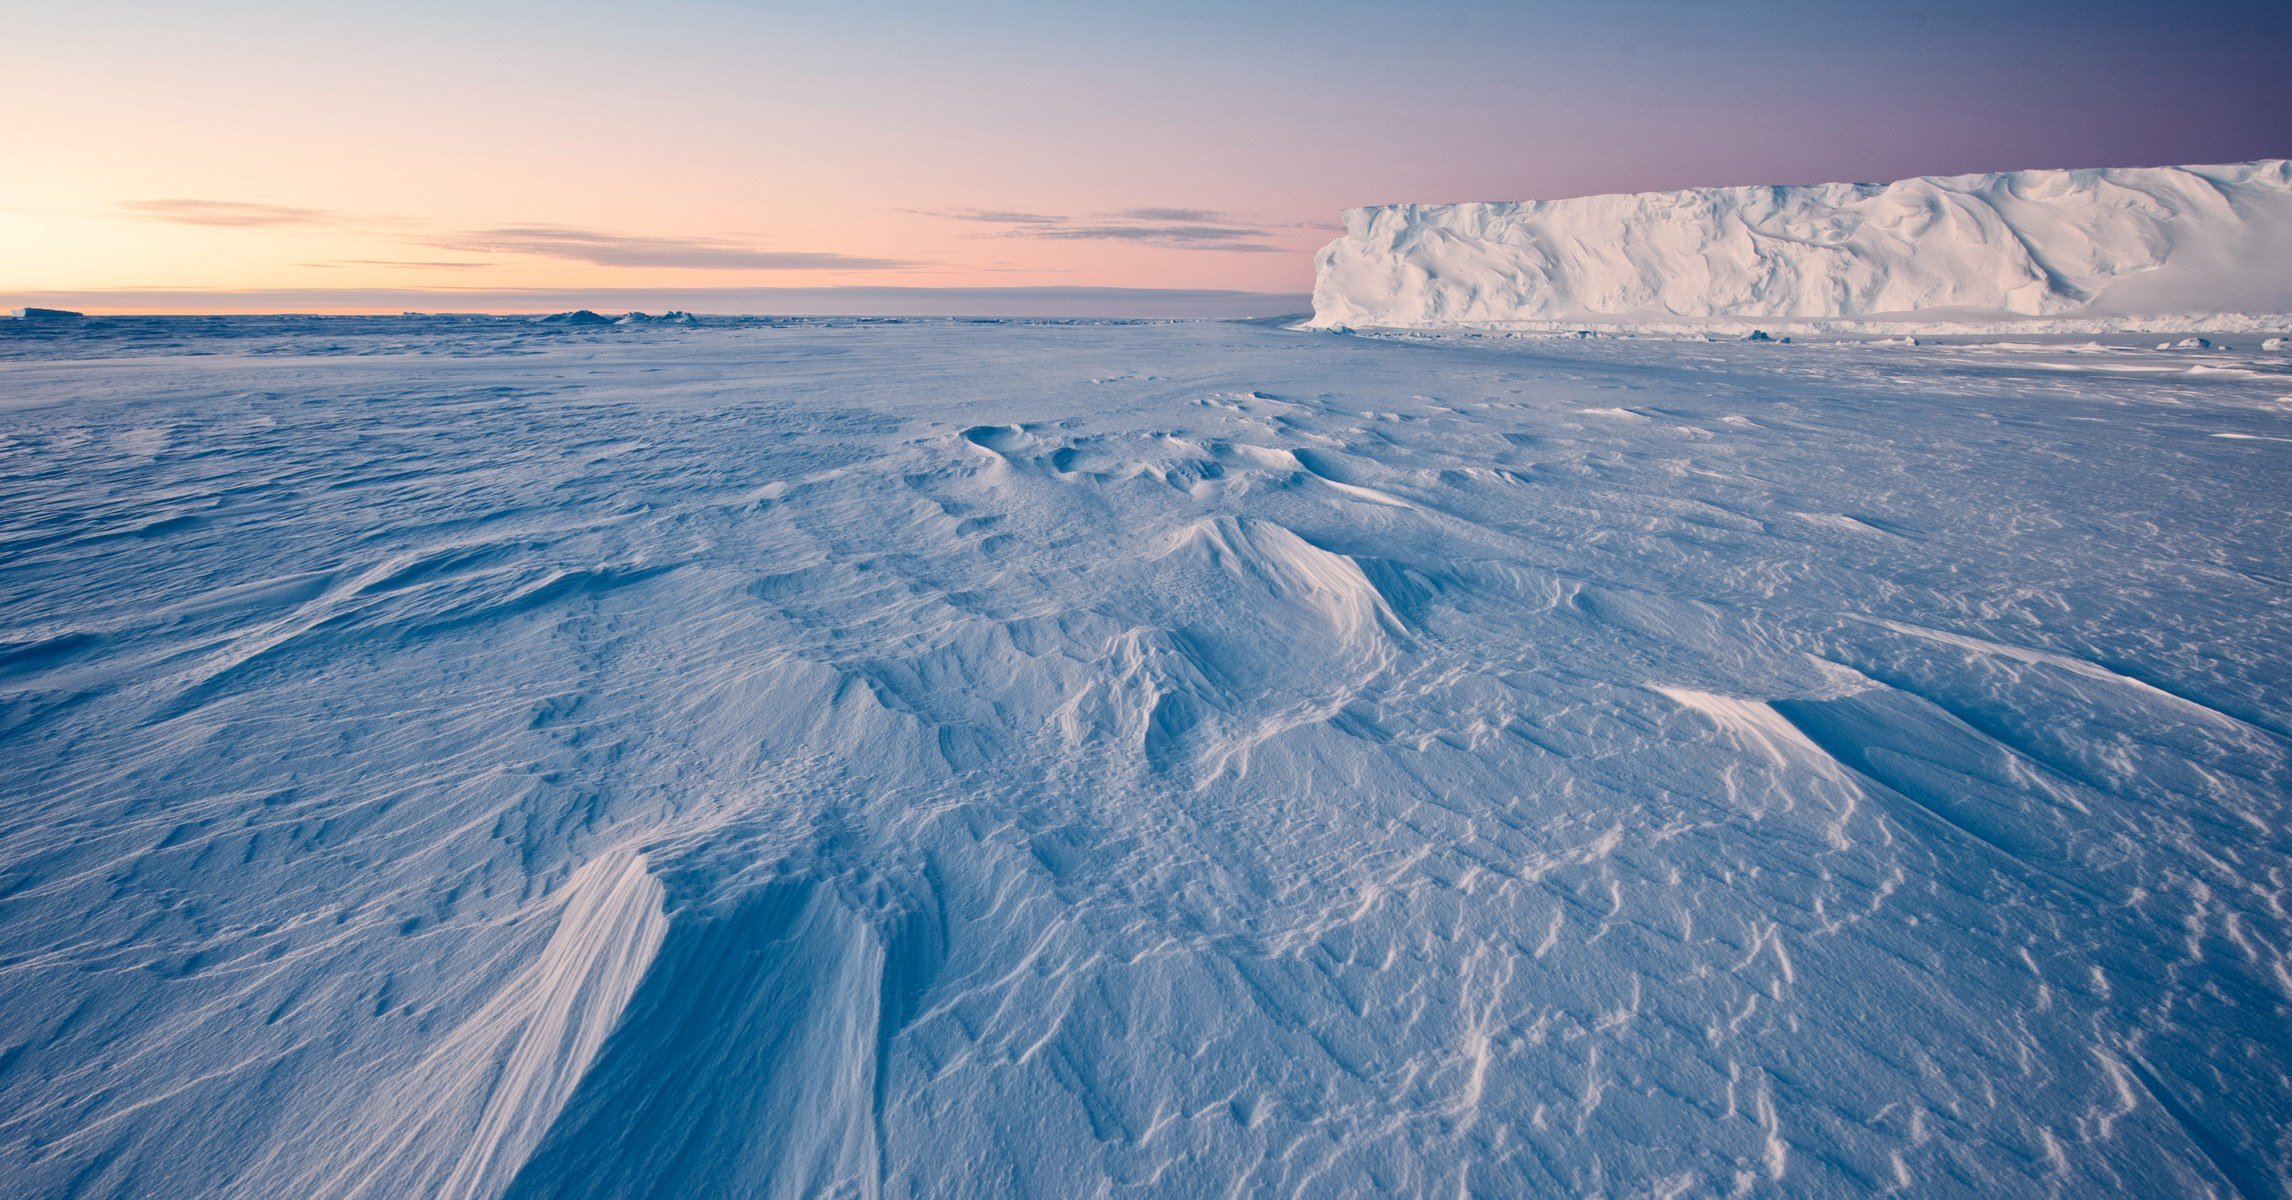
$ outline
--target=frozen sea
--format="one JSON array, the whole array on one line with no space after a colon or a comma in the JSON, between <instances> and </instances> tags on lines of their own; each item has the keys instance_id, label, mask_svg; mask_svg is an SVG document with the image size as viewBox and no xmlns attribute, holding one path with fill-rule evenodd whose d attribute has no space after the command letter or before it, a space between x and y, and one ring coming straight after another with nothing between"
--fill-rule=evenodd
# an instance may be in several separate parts
<instances>
[{"instance_id":1,"label":"frozen sea","mask_svg":"<svg viewBox=\"0 0 2292 1200\"><path fill-rule=\"evenodd\" d=\"M2257 345L2157 350L2151 338L1902 344L1330 335L1263 323L753 322L589 330L475 319L203 320L0 329L0 1192L19 1197L1412 1196L2286 1196L2292 1165L2292 359Z\"/></svg>"}]
</instances>

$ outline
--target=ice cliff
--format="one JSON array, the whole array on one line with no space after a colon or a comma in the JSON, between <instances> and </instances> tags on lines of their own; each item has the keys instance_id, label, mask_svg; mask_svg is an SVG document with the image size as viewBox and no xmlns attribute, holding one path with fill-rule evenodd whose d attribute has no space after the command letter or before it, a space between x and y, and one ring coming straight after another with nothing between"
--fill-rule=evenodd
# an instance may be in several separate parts
<instances>
[{"instance_id":1,"label":"ice cliff","mask_svg":"<svg viewBox=\"0 0 2292 1200\"><path fill-rule=\"evenodd\" d=\"M1725 187L1543 201L1389 205L1348 210L1345 233L1318 255L1313 324L1324 327L1534 326L1566 324L1693 328L1749 321L2092 328L2207 325L2236 327L2292 311L2292 161L2278 159L2231 165L2030 171L1916 178L1885 184Z\"/></svg>"}]
</instances>

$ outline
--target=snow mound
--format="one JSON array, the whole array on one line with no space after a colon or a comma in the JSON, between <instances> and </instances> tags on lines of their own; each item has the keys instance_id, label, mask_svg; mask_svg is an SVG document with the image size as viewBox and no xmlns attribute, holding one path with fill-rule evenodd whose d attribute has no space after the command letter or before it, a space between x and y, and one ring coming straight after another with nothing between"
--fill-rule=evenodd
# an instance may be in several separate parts
<instances>
[{"instance_id":1,"label":"snow mound","mask_svg":"<svg viewBox=\"0 0 2292 1200\"><path fill-rule=\"evenodd\" d=\"M2269 160L2235 165L2030 171L1907 179L1896 183L1713 188L1544 201L1392 205L1349 210L1346 233L1318 255L1313 324L1319 327L1536 326L1544 323L1692 329L1743 321L2045 328L2089 329L2280 326L2292 298L2292 160Z\"/></svg>"},{"instance_id":2,"label":"snow mound","mask_svg":"<svg viewBox=\"0 0 2292 1200\"><path fill-rule=\"evenodd\" d=\"M2156 351L2158 339L1874 342L1305 336L1259 323L717 322L654 334L441 318L104 318L67 337L0 335L0 1192L3 1200L633 1200L638 1197L1786 1196L2285 1196L2292 1191L2292 616L2284 510L2292 363L2242 344Z\"/></svg>"}]
</instances>

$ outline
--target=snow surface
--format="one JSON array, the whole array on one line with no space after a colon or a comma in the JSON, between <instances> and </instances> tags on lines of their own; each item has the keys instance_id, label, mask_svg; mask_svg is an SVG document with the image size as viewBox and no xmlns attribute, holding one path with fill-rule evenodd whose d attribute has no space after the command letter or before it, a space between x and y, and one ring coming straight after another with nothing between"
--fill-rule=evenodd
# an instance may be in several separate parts
<instances>
[{"instance_id":1,"label":"snow surface","mask_svg":"<svg viewBox=\"0 0 2292 1200\"><path fill-rule=\"evenodd\" d=\"M0 335L0 1191L19 1196L1565 1195L2282 1195L2292 1183L2292 538L2292 370L2282 353L2048 341L1906 345L1328 336L1256 324L710 323L699 328L386 320L113 321Z\"/></svg>"},{"instance_id":2,"label":"snow surface","mask_svg":"<svg viewBox=\"0 0 2292 1200\"><path fill-rule=\"evenodd\" d=\"M1680 330L1781 323L1792 332L1878 323L1929 329L2282 329L2292 312L2292 160L2270 160L2237 165L2028 171L1910 179L1888 184L1716 188L1513 203L1406 204L1350 210L1344 235L1320 251L1314 295L1315 323L1321 327L1562 326Z\"/></svg>"}]
</instances>

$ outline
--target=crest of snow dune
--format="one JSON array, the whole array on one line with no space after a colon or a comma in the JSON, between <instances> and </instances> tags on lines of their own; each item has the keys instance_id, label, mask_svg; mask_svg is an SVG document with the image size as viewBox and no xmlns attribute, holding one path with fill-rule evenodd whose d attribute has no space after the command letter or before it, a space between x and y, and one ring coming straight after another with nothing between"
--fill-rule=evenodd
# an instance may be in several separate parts
<instances>
[{"instance_id":1,"label":"crest of snow dune","mask_svg":"<svg viewBox=\"0 0 2292 1200\"><path fill-rule=\"evenodd\" d=\"M1547 201L1393 205L1349 210L1346 233L1318 255L1314 324L1324 327L1404 327L1557 323L1659 326L1723 325L1731 321L1892 322L2117 327L2292 310L2292 161L2270 160L2237 165L2032 171L1910 179L1888 184L1708 188Z\"/></svg>"}]
</instances>

